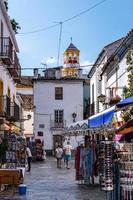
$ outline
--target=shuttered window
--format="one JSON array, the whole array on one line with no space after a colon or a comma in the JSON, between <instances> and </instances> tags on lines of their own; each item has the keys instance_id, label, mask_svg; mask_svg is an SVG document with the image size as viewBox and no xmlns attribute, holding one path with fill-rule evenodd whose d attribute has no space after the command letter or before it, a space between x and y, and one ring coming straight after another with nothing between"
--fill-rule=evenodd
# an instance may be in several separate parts
<instances>
[{"instance_id":1,"label":"shuttered window","mask_svg":"<svg viewBox=\"0 0 133 200\"><path fill-rule=\"evenodd\" d=\"M62 100L63 98L63 88L61 87L55 87L55 100Z\"/></svg>"}]
</instances>

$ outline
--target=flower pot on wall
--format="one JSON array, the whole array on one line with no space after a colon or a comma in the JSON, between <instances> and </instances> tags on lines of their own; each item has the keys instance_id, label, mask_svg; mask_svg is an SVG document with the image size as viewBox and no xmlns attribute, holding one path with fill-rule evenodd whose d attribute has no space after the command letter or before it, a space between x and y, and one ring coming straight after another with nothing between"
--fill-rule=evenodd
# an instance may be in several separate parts
<instances>
[{"instance_id":1,"label":"flower pot on wall","mask_svg":"<svg viewBox=\"0 0 133 200\"><path fill-rule=\"evenodd\" d=\"M110 99L109 103L110 105L114 105L118 103L121 99L121 97L117 95L117 96Z\"/></svg>"}]
</instances>

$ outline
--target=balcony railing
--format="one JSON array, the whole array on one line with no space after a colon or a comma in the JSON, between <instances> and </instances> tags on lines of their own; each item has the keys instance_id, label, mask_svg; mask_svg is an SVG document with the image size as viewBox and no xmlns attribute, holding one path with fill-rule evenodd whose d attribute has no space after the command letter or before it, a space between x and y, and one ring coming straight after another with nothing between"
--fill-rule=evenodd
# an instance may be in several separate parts
<instances>
[{"instance_id":1,"label":"balcony railing","mask_svg":"<svg viewBox=\"0 0 133 200\"><path fill-rule=\"evenodd\" d=\"M20 119L20 109L18 105L14 102L12 102L11 105L11 116L12 120L17 121L21 120Z\"/></svg>"},{"instance_id":2,"label":"balcony railing","mask_svg":"<svg viewBox=\"0 0 133 200\"><path fill-rule=\"evenodd\" d=\"M10 38L8 37L0 37L0 56L2 59L4 63L5 64L9 65L12 64L13 60L13 45Z\"/></svg>"},{"instance_id":3,"label":"balcony railing","mask_svg":"<svg viewBox=\"0 0 133 200\"><path fill-rule=\"evenodd\" d=\"M66 120L65 120L61 122L56 122L53 120L51 120L51 129L62 129L66 127Z\"/></svg>"},{"instance_id":4,"label":"balcony railing","mask_svg":"<svg viewBox=\"0 0 133 200\"><path fill-rule=\"evenodd\" d=\"M11 101L9 97L7 96L0 96L0 116L9 117L10 117L11 111Z\"/></svg>"},{"instance_id":5,"label":"balcony railing","mask_svg":"<svg viewBox=\"0 0 133 200\"><path fill-rule=\"evenodd\" d=\"M13 77L13 79L18 79L18 76L22 75L21 74L21 67L19 61L19 60L15 51L13 51L13 64L10 66L8 66L8 69L10 73Z\"/></svg>"},{"instance_id":6,"label":"balcony railing","mask_svg":"<svg viewBox=\"0 0 133 200\"><path fill-rule=\"evenodd\" d=\"M13 66L17 76L20 76L21 74L21 68L18 57L15 51L14 52L14 57Z\"/></svg>"}]
</instances>

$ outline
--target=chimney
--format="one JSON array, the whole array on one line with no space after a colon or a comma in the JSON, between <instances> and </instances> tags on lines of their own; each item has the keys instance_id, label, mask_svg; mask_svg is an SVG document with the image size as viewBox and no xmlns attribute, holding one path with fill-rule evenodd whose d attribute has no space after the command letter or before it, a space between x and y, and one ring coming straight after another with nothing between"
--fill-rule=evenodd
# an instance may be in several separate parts
<instances>
[{"instance_id":1,"label":"chimney","mask_svg":"<svg viewBox=\"0 0 133 200\"><path fill-rule=\"evenodd\" d=\"M55 75L56 79L60 79L61 77L61 70L59 68L57 71L56 69Z\"/></svg>"}]
</instances>

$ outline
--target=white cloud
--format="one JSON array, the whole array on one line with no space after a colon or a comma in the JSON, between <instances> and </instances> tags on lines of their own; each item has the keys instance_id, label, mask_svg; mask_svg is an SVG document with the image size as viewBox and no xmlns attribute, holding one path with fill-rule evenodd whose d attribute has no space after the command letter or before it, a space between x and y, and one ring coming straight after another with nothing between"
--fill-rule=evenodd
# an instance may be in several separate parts
<instances>
[{"instance_id":1,"label":"white cloud","mask_svg":"<svg viewBox=\"0 0 133 200\"><path fill-rule=\"evenodd\" d=\"M55 57L48 57L50 58L46 58L41 61L41 63L47 64L48 65L52 65L57 63L57 61Z\"/></svg>"},{"instance_id":2,"label":"white cloud","mask_svg":"<svg viewBox=\"0 0 133 200\"><path fill-rule=\"evenodd\" d=\"M91 68L92 68L93 62L92 62L88 60L83 60L85 61L81 61L80 66L82 66L83 72L84 74L88 74Z\"/></svg>"}]
</instances>

